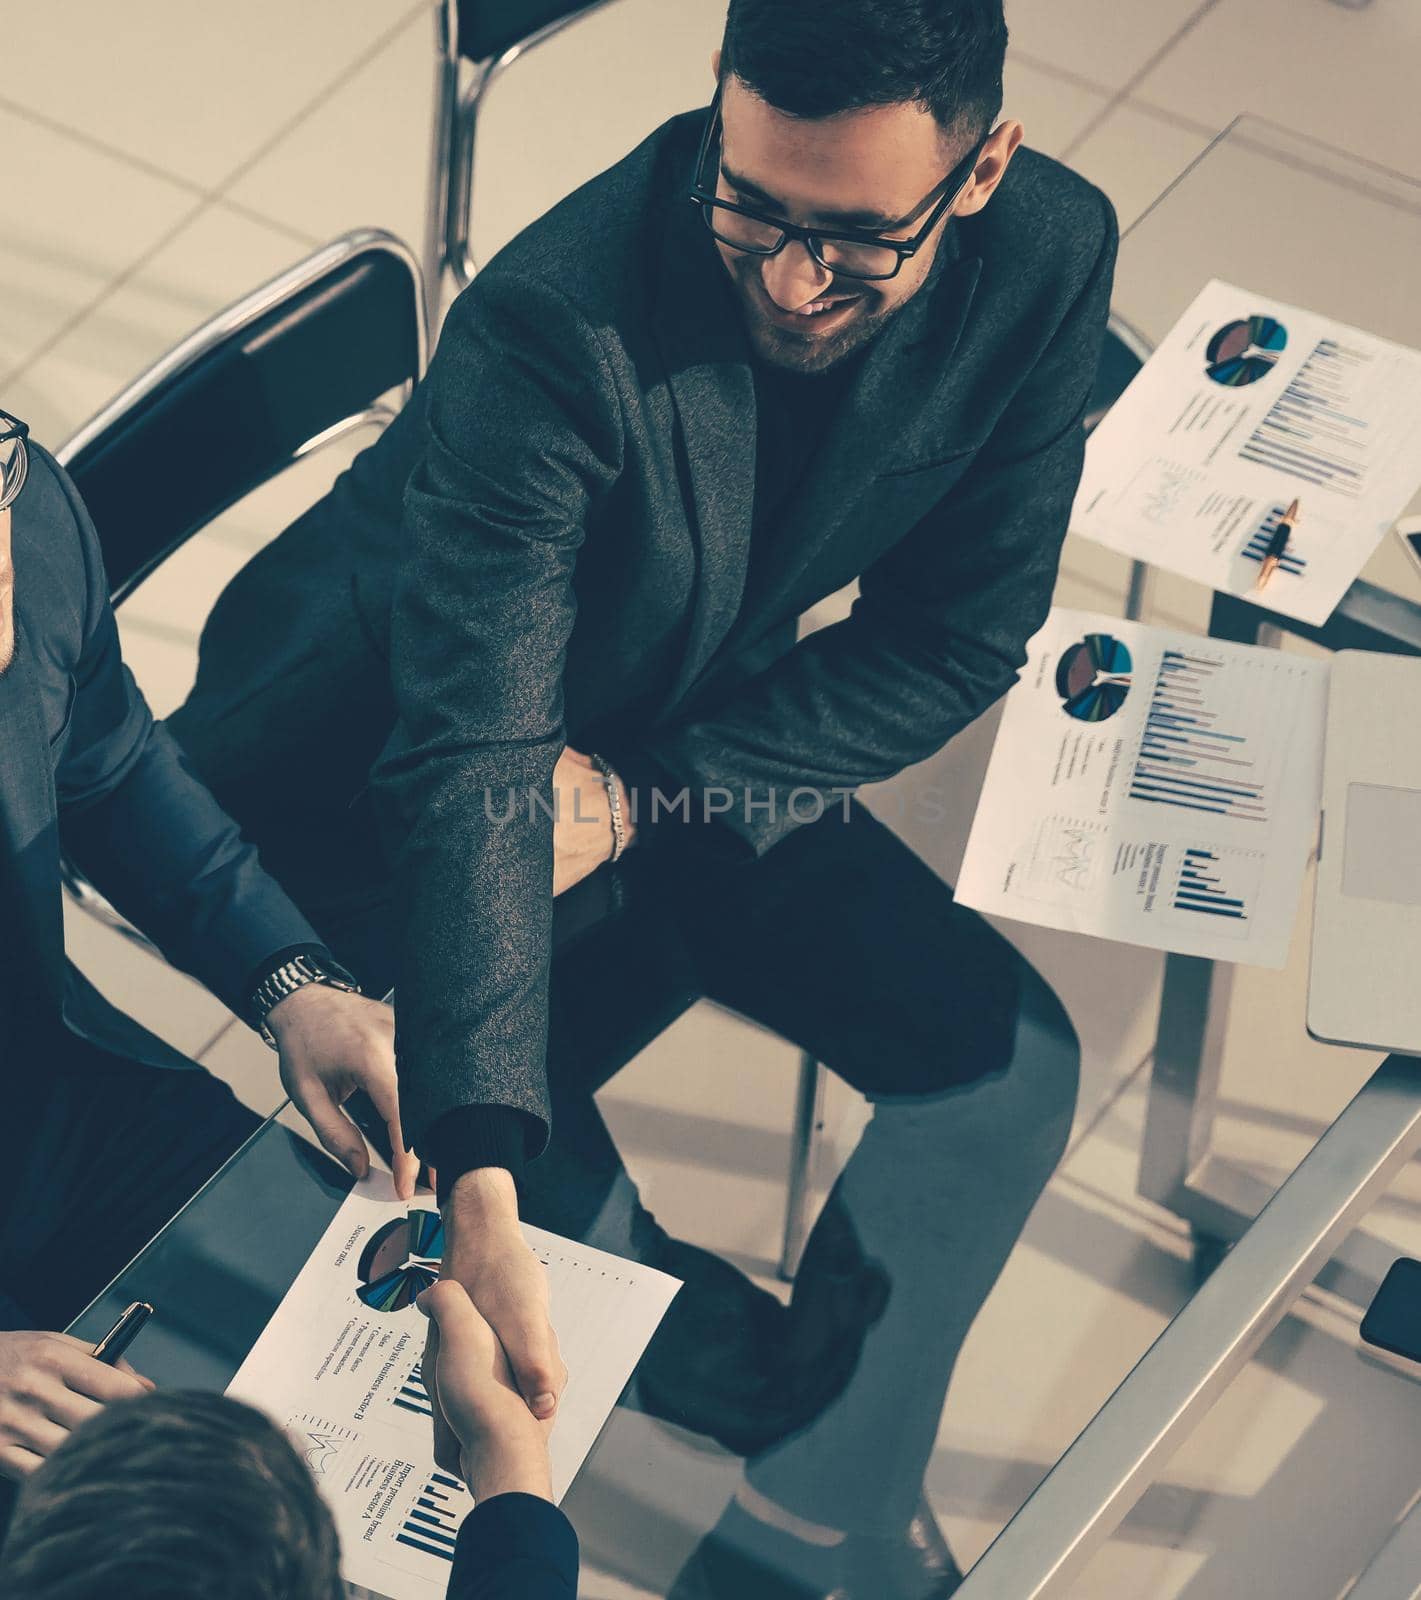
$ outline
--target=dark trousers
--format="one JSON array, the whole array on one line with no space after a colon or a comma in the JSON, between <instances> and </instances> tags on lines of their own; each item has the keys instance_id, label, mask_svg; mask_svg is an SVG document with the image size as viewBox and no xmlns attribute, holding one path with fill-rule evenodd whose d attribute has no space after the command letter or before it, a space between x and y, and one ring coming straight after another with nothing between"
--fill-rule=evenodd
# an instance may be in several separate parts
<instances>
[{"instance_id":1,"label":"dark trousers","mask_svg":"<svg viewBox=\"0 0 1421 1600\"><path fill-rule=\"evenodd\" d=\"M237 1101L225 1085L200 1067L166 1069L138 1065L63 1036L7 1065L7 1076L15 1087L5 1174L0 1179L0 1328L62 1329L126 1265L259 1125L261 1119Z\"/></svg>"},{"instance_id":2,"label":"dark trousers","mask_svg":"<svg viewBox=\"0 0 1421 1600\"><path fill-rule=\"evenodd\" d=\"M837 812L797 831L757 863L713 867L679 850L635 847L617 868L600 872L557 902L548 1063L552 1103L551 1146L528 1172L524 1210L529 1221L635 1259L654 1255L657 1235L592 1096L594 1092L693 998L709 997L806 1049L873 1103L873 1115L811 1235L795 1296L809 1295L818 1233L831 1217L888 1276L888 1308L869 1333L848 1387L809 1426L749 1464L751 1483L801 1517L864 1533L901 1533L916 1508L956 1355L1066 1145L1077 1088L1078 1048L1065 1011L1035 971L889 830L857 805L846 823ZM324 929L340 956L378 986L392 975L383 913Z\"/></svg>"}]
</instances>

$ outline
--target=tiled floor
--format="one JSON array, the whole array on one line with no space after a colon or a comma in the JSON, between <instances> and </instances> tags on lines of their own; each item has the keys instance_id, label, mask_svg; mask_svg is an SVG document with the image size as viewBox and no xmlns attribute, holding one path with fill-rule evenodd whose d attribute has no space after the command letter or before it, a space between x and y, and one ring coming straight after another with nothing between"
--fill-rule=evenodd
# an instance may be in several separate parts
<instances>
[{"instance_id":1,"label":"tiled floor","mask_svg":"<svg viewBox=\"0 0 1421 1600\"><path fill-rule=\"evenodd\" d=\"M0 244L0 401L53 444L202 317L334 233L358 225L383 225L419 243L433 27L425 0L310 0L217 8L160 0L114 9L89 0L52 0L6 17L0 68L0 150L7 181ZM931 1496L963 1560L975 1557L1190 1292L1187 1241L1179 1223L1135 1196L1135 1172L1161 959L1146 952L1015 927L1009 931L1064 996L1085 1044L1085 1073L1076 1141L974 1332L959 1368L930 1477ZM1007 0L1013 33L1007 111L1026 122L1028 141L1072 163L1108 190L1127 225L1234 115L1248 110L1421 178L1421 130L1412 89L1421 54L1417 0L1136 0ZM1343 1591L1421 1483L1421 1388L1363 1366L1354 1354L1356 1309L1311 1291L1075 1586L1086 1600L1332 1599ZM794 1055L782 1044L712 1010L694 1011L649 1049L605 1092L609 1117L664 1223L763 1272L777 1251ZM620 155L662 118L704 97L723 7L715 0L620 0L534 56L490 96L476 188L476 249L485 256L560 195ZM1306 940L1301 933L1283 974L1244 972L1235 986L1217 1145L1270 1182L1278 1182L1367 1073L1371 1059L1309 1043L1300 1024ZM233 512L125 610L128 654L160 712L178 703L191 676L194 622L241 559L319 493L339 465L336 451ZM278 1099L271 1055L193 984L75 914L70 946L100 985L232 1081L263 1111ZM668 1574L734 1483L734 1463L680 1500L673 1445L636 1418L585 1503L648 1510L636 1490L651 1456L668 1463L660 1515ZM953 797L947 825L908 837L949 878L958 861L994 726L991 717L879 797L887 808L931 781ZM1117 558L1071 542L1058 598L1118 611L1125 574ZM1402 1250L1421 1244L1421 1179L1409 1173L1373 1214L1372 1229ZM832 1091L822 1182L863 1115L848 1093ZM615 1553L592 1540L585 1593L596 1600L642 1593L615 1576ZM1160 613L1191 623L1204 597L1185 584L1167 587Z\"/></svg>"}]
</instances>

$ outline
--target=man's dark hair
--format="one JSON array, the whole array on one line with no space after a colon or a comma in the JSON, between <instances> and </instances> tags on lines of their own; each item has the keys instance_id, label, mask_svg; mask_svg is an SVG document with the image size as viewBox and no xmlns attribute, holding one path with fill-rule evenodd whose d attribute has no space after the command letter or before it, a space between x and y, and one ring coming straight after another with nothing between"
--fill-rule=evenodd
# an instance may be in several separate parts
<instances>
[{"instance_id":1,"label":"man's dark hair","mask_svg":"<svg viewBox=\"0 0 1421 1600\"><path fill-rule=\"evenodd\" d=\"M0 1561L0 1593L30 1600L218 1600L331 1600L342 1594L336 1531L308 1470L279 1430L256 1410L217 1395L174 1390L114 1403L76 1430L25 1483Z\"/></svg>"},{"instance_id":2,"label":"man's dark hair","mask_svg":"<svg viewBox=\"0 0 1421 1600\"><path fill-rule=\"evenodd\" d=\"M765 102L788 115L816 119L863 107L912 102L931 112L946 132L974 136L985 131L1000 111L1007 32L1002 0L819 0L810 8L800 0L731 0L722 50L722 74L732 73Z\"/></svg>"}]
</instances>

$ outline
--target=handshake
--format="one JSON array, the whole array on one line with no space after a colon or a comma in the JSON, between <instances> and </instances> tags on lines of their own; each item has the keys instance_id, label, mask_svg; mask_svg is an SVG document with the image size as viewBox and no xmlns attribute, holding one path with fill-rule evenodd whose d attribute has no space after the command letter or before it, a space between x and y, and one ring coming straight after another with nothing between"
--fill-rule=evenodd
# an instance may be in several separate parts
<instances>
[{"instance_id":1,"label":"handshake","mask_svg":"<svg viewBox=\"0 0 1421 1600\"><path fill-rule=\"evenodd\" d=\"M518 1492L552 1500L548 1442L553 1419L535 1417L517 1386L500 1341L463 1287L453 1279L443 1279L426 1290L415 1303L430 1322L422 1367L435 1409L435 1454L439 1467L466 1482L476 1501L485 1501L501 1493Z\"/></svg>"}]
</instances>

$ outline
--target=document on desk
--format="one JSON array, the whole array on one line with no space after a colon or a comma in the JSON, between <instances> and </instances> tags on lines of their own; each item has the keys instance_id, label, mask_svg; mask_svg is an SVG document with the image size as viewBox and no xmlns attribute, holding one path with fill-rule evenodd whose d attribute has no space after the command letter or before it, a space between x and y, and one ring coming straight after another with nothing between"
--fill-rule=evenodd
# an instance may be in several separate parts
<instances>
[{"instance_id":1,"label":"document on desk","mask_svg":"<svg viewBox=\"0 0 1421 1600\"><path fill-rule=\"evenodd\" d=\"M338 1527L347 1584L388 1600L444 1600L457 1530L473 1503L465 1485L437 1468L433 1458L431 1401L420 1366L427 1323L412 1301L438 1274L444 1234L432 1195L401 1203L387 1175L377 1172L352 1190L229 1386L228 1394L257 1406L281 1424L311 1469ZM589 1452L679 1286L678 1279L525 1225L524 1236L549 1273L553 1323L571 1376L550 1441L554 1494L560 1501Z\"/></svg>"},{"instance_id":2,"label":"document on desk","mask_svg":"<svg viewBox=\"0 0 1421 1600\"><path fill-rule=\"evenodd\" d=\"M1090 437L1070 530L1127 555L1312 624L1324 623L1421 482L1421 353L1261 294L1215 280L1205 287ZM1261 592L1256 584L1271 533L1295 497L1300 509L1279 568Z\"/></svg>"},{"instance_id":3,"label":"document on desk","mask_svg":"<svg viewBox=\"0 0 1421 1600\"><path fill-rule=\"evenodd\" d=\"M1165 950L1275 968L1284 966L1306 864L1316 838L1328 669L1327 662L1059 608L1030 643L1028 665L1007 698L955 893L963 904L1008 918Z\"/></svg>"}]
</instances>

